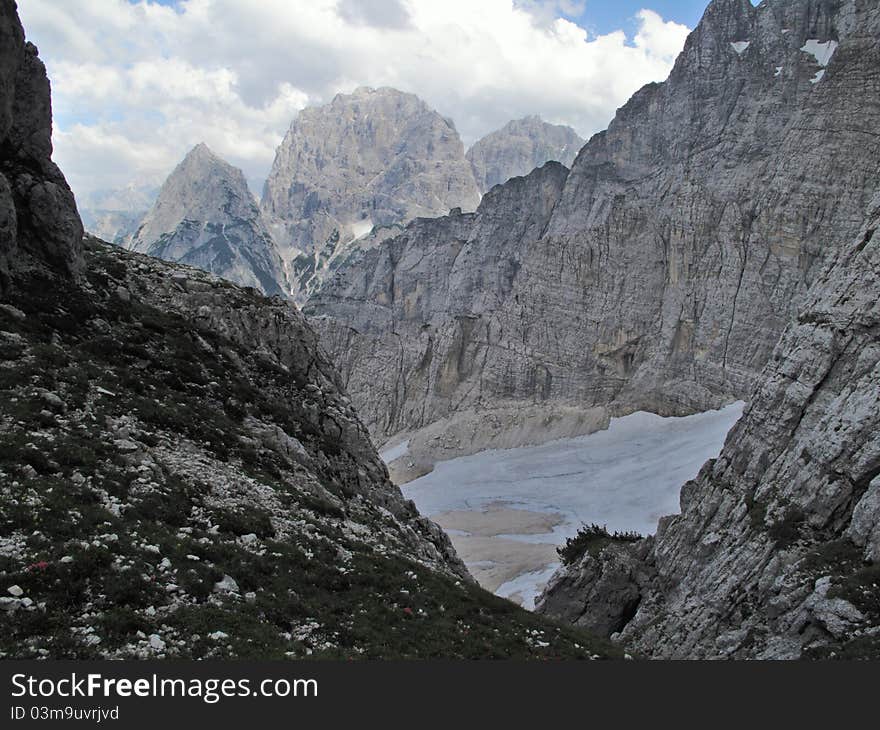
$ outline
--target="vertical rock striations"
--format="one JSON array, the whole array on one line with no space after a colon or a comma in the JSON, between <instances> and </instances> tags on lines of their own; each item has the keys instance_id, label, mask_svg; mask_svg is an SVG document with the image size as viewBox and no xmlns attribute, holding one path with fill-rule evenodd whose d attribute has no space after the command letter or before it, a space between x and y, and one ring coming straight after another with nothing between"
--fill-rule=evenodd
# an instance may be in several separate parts
<instances>
[{"instance_id":1,"label":"vertical rock striations","mask_svg":"<svg viewBox=\"0 0 880 730\"><path fill-rule=\"evenodd\" d=\"M551 415L548 400L554 381L549 369L529 360L526 340L512 341L498 317L497 308L516 302L515 284L529 245L543 234L560 197L569 170L553 161L524 178L515 178L487 192L475 214L455 211L445 218L414 220L402 234L351 257L303 308L321 334L323 344L334 356L368 426L377 439L447 419L429 439L443 451L459 453L529 441L536 437L525 424L529 404L536 407L535 429L552 433L551 422L555 421L561 437L596 427L595 414L561 407ZM525 429L514 441L504 441L510 429Z\"/></svg>"},{"instance_id":2,"label":"vertical rock striations","mask_svg":"<svg viewBox=\"0 0 880 730\"><path fill-rule=\"evenodd\" d=\"M466 156L471 165L474 176L481 191L485 192L513 177L526 175L532 170L549 161L557 161L570 168L584 142L573 129L567 126L550 124L535 116L530 116L509 122L503 127L481 138L469 149Z\"/></svg>"},{"instance_id":3,"label":"vertical rock striations","mask_svg":"<svg viewBox=\"0 0 880 730\"><path fill-rule=\"evenodd\" d=\"M756 8L747 0L714 0L686 44L667 82L645 86L620 110L608 130L594 136L580 152L545 225L519 228L521 218L544 210L543 175L510 181L475 217L414 224L402 236L382 243L378 252L350 259L311 301L308 309L320 322L358 408L380 442L398 431L421 427L454 411L491 411L500 404L520 403L547 409L607 407L618 414L644 408L662 414L685 414L749 396L774 346L827 257L857 232L880 166L880 49L880 9L865 1L767 0ZM450 278L452 261L481 261L482 273ZM390 373L362 385L356 372ZM450 282L435 293L424 273ZM483 276L480 295L471 296L469 280ZM368 340L387 343L370 354Z\"/></svg>"},{"instance_id":4,"label":"vertical rock striations","mask_svg":"<svg viewBox=\"0 0 880 730\"><path fill-rule=\"evenodd\" d=\"M614 545L585 556L554 575L539 605L539 610L594 630L622 633L622 640L643 653L661 657L795 658L802 656L876 657L880 648L880 406L880 195L876 196L863 230L816 281L799 316L786 330L761 375L760 383L742 420L732 429L720 458L706 464L699 476L681 490L681 515L662 519L656 536L634 546Z\"/></svg>"},{"instance_id":5,"label":"vertical rock striations","mask_svg":"<svg viewBox=\"0 0 880 730\"><path fill-rule=\"evenodd\" d=\"M265 186L261 205L286 262L305 252L306 256L329 243L337 246L365 235L373 228L408 222L416 217L443 215L456 206L472 211L479 201L479 193L464 155L464 149L453 123L427 106L419 97L389 88L361 88L349 95L338 94L329 105L304 109L293 122L277 153Z\"/></svg>"},{"instance_id":6,"label":"vertical rock striations","mask_svg":"<svg viewBox=\"0 0 880 730\"><path fill-rule=\"evenodd\" d=\"M192 265L242 285L255 287L270 295L285 293L287 288L282 262L242 172L219 158L203 143L192 149L164 183L156 201L128 246L132 250L168 260Z\"/></svg>"},{"instance_id":7,"label":"vertical rock striations","mask_svg":"<svg viewBox=\"0 0 880 730\"><path fill-rule=\"evenodd\" d=\"M25 45L14 2L0 0L0 284L0 586L0 657L29 659L397 657L597 657L617 654L607 643L548 622L480 589L470 578L443 531L421 515L393 484L313 331L294 305L203 272L83 238L72 195L49 157L50 111L47 78L33 48ZM254 207L232 172L205 149L196 149L183 165L205 175L180 175L167 185L198 213L203 232L220 222L222 241L228 245ZM159 200L149 223L162 233L179 232L188 219L168 200ZM216 200L225 200L226 219L214 219Z\"/></svg>"}]
</instances>

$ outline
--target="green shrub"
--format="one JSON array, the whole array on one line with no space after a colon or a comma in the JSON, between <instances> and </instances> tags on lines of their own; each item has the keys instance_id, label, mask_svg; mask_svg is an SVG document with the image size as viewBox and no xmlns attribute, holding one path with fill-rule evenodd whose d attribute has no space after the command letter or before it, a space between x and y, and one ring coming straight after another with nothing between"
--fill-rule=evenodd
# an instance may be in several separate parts
<instances>
[{"instance_id":1,"label":"green shrub","mask_svg":"<svg viewBox=\"0 0 880 730\"><path fill-rule=\"evenodd\" d=\"M567 539L565 545L557 548L557 552L564 564L570 564L577 561L587 552L596 555L602 548L614 542L632 543L642 539L641 535L633 531L629 531L609 533L606 526L584 523L575 536Z\"/></svg>"}]
</instances>

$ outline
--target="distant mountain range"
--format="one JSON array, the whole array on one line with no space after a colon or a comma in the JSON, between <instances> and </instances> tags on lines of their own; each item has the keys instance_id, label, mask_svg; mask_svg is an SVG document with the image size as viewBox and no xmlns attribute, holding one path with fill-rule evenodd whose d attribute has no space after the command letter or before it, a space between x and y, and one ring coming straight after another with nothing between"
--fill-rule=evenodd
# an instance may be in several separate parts
<instances>
[{"instance_id":1,"label":"distant mountain range","mask_svg":"<svg viewBox=\"0 0 880 730\"><path fill-rule=\"evenodd\" d=\"M229 224L228 195L231 189L240 201L250 195L242 185L243 175L213 155L211 165L195 166L189 156L163 186L164 193L135 186L91 196L80 208L87 230L104 240L197 266L240 283L254 285L268 293L287 292L301 302L317 289L323 280L350 252L375 241L374 228L380 241L417 217L440 217L455 208L474 211L483 192L512 176L523 175L552 158L570 165L582 141L571 128L545 123L534 115L511 123L476 142L466 154L455 126L414 95L387 88L361 88L350 94L339 94L326 106L307 108L296 117L277 152L258 210L249 209L238 221L247 221L223 248L209 253L204 247L218 226ZM282 259L282 270L268 260L278 256ZM207 181L215 173L225 184ZM183 173L190 178L188 185L180 185ZM195 185L197 177L205 178L203 185Z\"/></svg>"}]
</instances>

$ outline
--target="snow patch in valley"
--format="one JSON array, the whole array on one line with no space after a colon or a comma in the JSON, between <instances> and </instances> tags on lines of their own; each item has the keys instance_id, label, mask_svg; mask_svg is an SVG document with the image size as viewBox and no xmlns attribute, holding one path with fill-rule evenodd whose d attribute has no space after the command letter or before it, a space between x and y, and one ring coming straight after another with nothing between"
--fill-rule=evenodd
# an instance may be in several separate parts
<instances>
[{"instance_id":1,"label":"snow patch in valley","mask_svg":"<svg viewBox=\"0 0 880 730\"><path fill-rule=\"evenodd\" d=\"M811 84L815 84L822 80L822 77L823 79L825 73L825 69L821 69L823 70L818 71L815 75L811 80Z\"/></svg>"},{"instance_id":2,"label":"snow patch in valley","mask_svg":"<svg viewBox=\"0 0 880 730\"><path fill-rule=\"evenodd\" d=\"M750 41L739 41L735 42L731 42L730 44L734 51L739 55L746 51L750 45Z\"/></svg>"},{"instance_id":3,"label":"snow patch in valley","mask_svg":"<svg viewBox=\"0 0 880 730\"><path fill-rule=\"evenodd\" d=\"M838 47L838 43L832 40L821 42L817 39L809 39L800 50L813 55L819 65L823 67L827 66Z\"/></svg>"},{"instance_id":4,"label":"snow patch in valley","mask_svg":"<svg viewBox=\"0 0 880 730\"><path fill-rule=\"evenodd\" d=\"M609 530L635 530L642 534L653 534L660 516L678 513L681 485L695 477L704 463L719 454L727 433L743 413L744 404L739 402L718 410L681 418L665 418L643 411L612 420L607 430L576 438L565 439L537 446L487 451L437 464L433 472L402 486L402 491L428 517L463 509L485 514L487 519L505 514L498 505L537 513L561 515L563 519L549 531L541 534L512 534L494 525L483 540L498 540L499 561L511 540L547 550L547 544L559 545L576 533L582 522L606 525ZM496 594L514 598L530 608L557 564L546 560L537 564L523 564L523 571L496 588ZM386 462L405 454L401 444L381 454ZM458 535L451 535L454 544L470 545ZM467 551L458 548L467 564Z\"/></svg>"}]
</instances>

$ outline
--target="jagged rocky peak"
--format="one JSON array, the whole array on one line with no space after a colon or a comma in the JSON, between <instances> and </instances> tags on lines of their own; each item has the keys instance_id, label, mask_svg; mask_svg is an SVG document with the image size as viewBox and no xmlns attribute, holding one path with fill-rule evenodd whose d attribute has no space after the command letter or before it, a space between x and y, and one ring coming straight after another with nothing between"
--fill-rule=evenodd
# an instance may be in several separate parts
<instances>
[{"instance_id":1,"label":"jagged rocky peak","mask_svg":"<svg viewBox=\"0 0 880 730\"><path fill-rule=\"evenodd\" d=\"M750 397L763 366L826 259L857 232L880 166L878 91L880 87L880 9L873 3L768 0L756 9L746 2L715 2L689 39L667 82L645 86L618 112L609 129L594 136L581 150L543 227L529 227L516 242L494 233L489 216L438 223L431 246L408 232L379 245L386 252L347 260L308 308L327 330L335 319L342 328L360 303L364 306L356 321L372 317L370 330L362 327L327 342L360 411L380 443L395 434L424 428L434 417L438 398L458 411L488 413L501 402L548 410L604 408L617 415L643 409L664 415L684 415ZM453 278L445 300L430 291L423 272L444 270L450 249L503 255L505 276L487 277L478 301ZM497 208L498 219L514 221L544 205L538 177L515 183L536 186L533 192ZM390 287L383 297L359 293L343 306L341 294L359 280L367 281L379 259ZM359 386L357 372L394 374ZM389 343L368 353L370 339Z\"/></svg>"},{"instance_id":2,"label":"jagged rocky peak","mask_svg":"<svg viewBox=\"0 0 880 730\"><path fill-rule=\"evenodd\" d=\"M464 154L462 142L452 121L440 115L415 95L388 88L360 88L351 94L339 94L326 106L306 108L296 117L278 150L263 192L262 207L287 262L302 252L310 253L328 242L341 244L369 233L372 228L408 222L417 217L442 215L454 208L475 209L480 196Z\"/></svg>"},{"instance_id":3,"label":"jagged rocky peak","mask_svg":"<svg viewBox=\"0 0 880 730\"><path fill-rule=\"evenodd\" d=\"M521 119L508 122L505 126L481 138L467 152L467 157L480 190L484 192L512 177L525 175L533 169L549 161L557 161L569 168L584 142L571 127L547 123L538 116L532 115Z\"/></svg>"},{"instance_id":4,"label":"jagged rocky peak","mask_svg":"<svg viewBox=\"0 0 880 730\"><path fill-rule=\"evenodd\" d=\"M34 266L51 268L64 274L75 274L80 270L82 230L73 195L62 174L51 160L52 148L51 137L52 123L49 81L35 46L27 41L12 0L1 0L0 5L0 293L7 288L13 271Z\"/></svg>"},{"instance_id":5,"label":"jagged rocky peak","mask_svg":"<svg viewBox=\"0 0 880 730\"><path fill-rule=\"evenodd\" d=\"M469 657L492 656L589 657L620 655L606 643L506 604L474 584L441 528L421 516L392 482L315 334L293 304L190 267L131 252L81 234L72 195L50 160L48 85L33 48L25 48L13 1L0 0L0 212L0 251L3 263L0 297L0 505L3 538L0 542L0 657L36 659L395 657ZM188 210L231 227L237 222L216 217L217 200L239 218L254 208L239 174L199 145L165 186L190 208L159 197L151 224L178 233Z\"/></svg>"},{"instance_id":6,"label":"jagged rocky peak","mask_svg":"<svg viewBox=\"0 0 880 730\"><path fill-rule=\"evenodd\" d=\"M189 264L240 284L257 288L268 294L284 294L287 288L283 265L255 200L248 188L244 173L218 157L203 142L191 150L163 184L156 201L128 246L132 250L148 254L171 261Z\"/></svg>"},{"instance_id":7,"label":"jagged rocky peak","mask_svg":"<svg viewBox=\"0 0 880 730\"><path fill-rule=\"evenodd\" d=\"M632 545L612 542L585 552L555 574L538 605L540 611L607 634L615 632L631 647L656 657L717 658L877 657L880 645L880 407L878 332L880 328L880 194L874 198L862 230L815 283L800 314L786 330L765 369L745 415L731 432L719 458L706 464L697 478L682 488L680 515L661 519L656 536Z\"/></svg>"}]
</instances>

